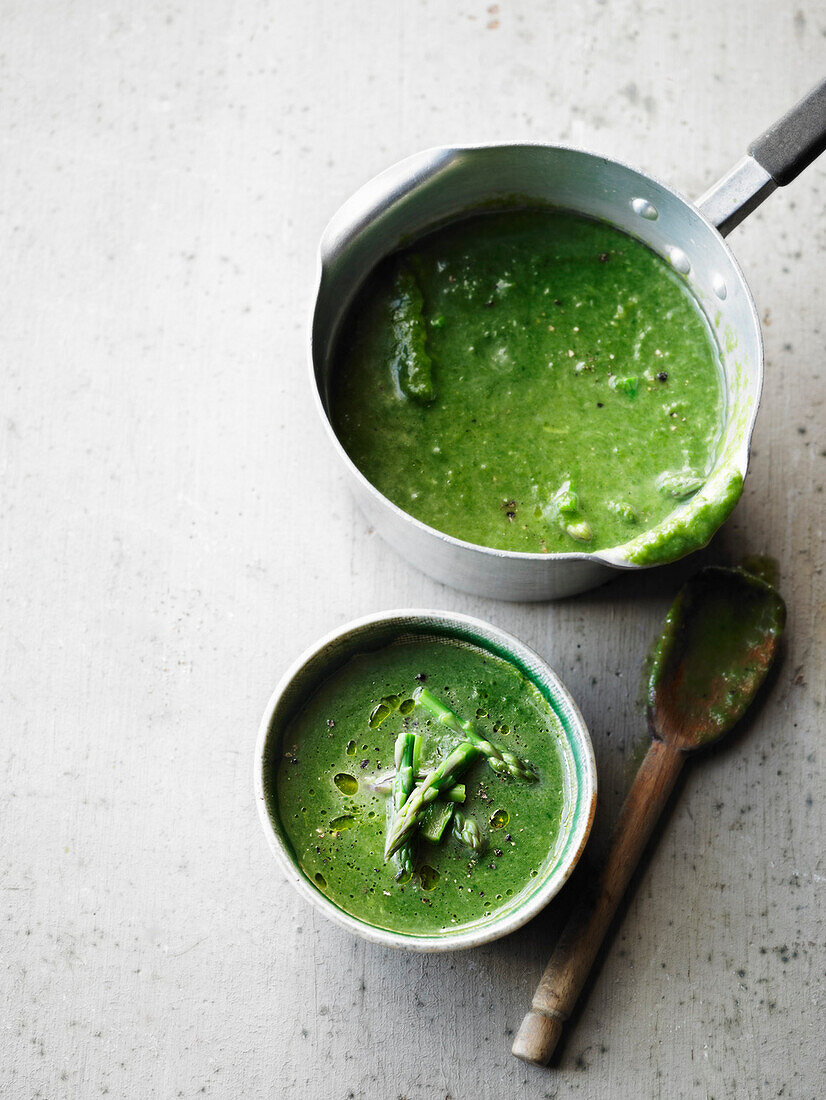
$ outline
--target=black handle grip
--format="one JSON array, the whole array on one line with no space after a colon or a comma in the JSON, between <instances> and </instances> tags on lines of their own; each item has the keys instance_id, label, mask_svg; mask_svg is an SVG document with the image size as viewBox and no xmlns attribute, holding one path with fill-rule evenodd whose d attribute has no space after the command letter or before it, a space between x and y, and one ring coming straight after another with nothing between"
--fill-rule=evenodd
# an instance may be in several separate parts
<instances>
[{"instance_id":1,"label":"black handle grip","mask_svg":"<svg viewBox=\"0 0 826 1100\"><path fill-rule=\"evenodd\" d=\"M770 175L779 187L789 183L826 149L826 80L824 80L749 146L748 152Z\"/></svg>"}]
</instances>

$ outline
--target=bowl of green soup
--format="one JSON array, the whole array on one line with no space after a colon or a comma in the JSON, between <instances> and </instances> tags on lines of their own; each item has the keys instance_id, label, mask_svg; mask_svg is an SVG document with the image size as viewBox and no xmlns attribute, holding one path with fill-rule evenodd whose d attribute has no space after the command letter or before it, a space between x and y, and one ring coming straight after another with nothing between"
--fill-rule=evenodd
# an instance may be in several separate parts
<instances>
[{"instance_id":1,"label":"bowl of green soup","mask_svg":"<svg viewBox=\"0 0 826 1100\"><path fill-rule=\"evenodd\" d=\"M569 595L606 580L619 569L638 569L674 560L706 544L740 498L762 381L762 342L756 310L744 278L721 234L733 223L732 214L693 204L662 184L619 162L567 147L520 145L431 150L410 158L370 182L342 207L324 233L310 339L312 376L320 411L357 500L374 528L413 563L443 582L468 591L510 599L541 599Z\"/></svg>"},{"instance_id":2,"label":"bowl of green soup","mask_svg":"<svg viewBox=\"0 0 826 1100\"><path fill-rule=\"evenodd\" d=\"M507 633L474 618L444 611L391 611L359 619L322 639L295 662L276 688L263 717L256 750L255 791L261 822L280 869L299 893L327 917L364 938L388 946L424 951L444 951L477 946L508 934L535 916L559 890L576 864L590 833L596 798L596 772L590 737L578 708L557 675L535 652Z\"/></svg>"}]
</instances>

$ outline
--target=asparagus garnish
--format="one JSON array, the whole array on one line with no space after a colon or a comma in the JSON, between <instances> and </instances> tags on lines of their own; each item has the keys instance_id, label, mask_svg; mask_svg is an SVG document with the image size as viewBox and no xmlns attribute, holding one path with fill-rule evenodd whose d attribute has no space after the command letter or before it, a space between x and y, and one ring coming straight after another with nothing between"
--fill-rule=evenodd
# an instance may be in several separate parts
<instances>
[{"instance_id":1,"label":"asparagus garnish","mask_svg":"<svg viewBox=\"0 0 826 1100\"><path fill-rule=\"evenodd\" d=\"M391 794L393 811L388 820L388 829L393 830L398 815L415 786L415 779L418 769L422 737L407 731L402 731L397 738L395 746L395 756L396 770L393 780ZM414 866L414 852L412 843L409 841L397 848L394 859L397 866L397 880L413 873Z\"/></svg>"},{"instance_id":2,"label":"asparagus garnish","mask_svg":"<svg viewBox=\"0 0 826 1100\"><path fill-rule=\"evenodd\" d=\"M414 700L432 714L435 719L463 737L477 748L486 758L493 771L500 775L509 775L515 778L533 782L538 778L532 767L509 751L500 749L477 733L475 725L472 721L463 721L425 688L418 688L413 695Z\"/></svg>"},{"instance_id":3,"label":"asparagus garnish","mask_svg":"<svg viewBox=\"0 0 826 1100\"><path fill-rule=\"evenodd\" d=\"M483 849L484 842L478 826L475 820L456 809L452 819L452 831L455 838L478 853Z\"/></svg>"},{"instance_id":4,"label":"asparagus garnish","mask_svg":"<svg viewBox=\"0 0 826 1100\"><path fill-rule=\"evenodd\" d=\"M448 825L452 819L455 809L455 805L444 801L440 798L430 805L424 812L419 828L419 837L437 845L442 838Z\"/></svg>"},{"instance_id":5,"label":"asparagus garnish","mask_svg":"<svg viewBox=\"0 0 826 1100\"><path fill-rule=\"evenodd\" d=\"M381 794L390 794L392 790L395 771L378 775L375 779L366 781L366 785L375 792ZM446 802L461 803L466 800L466 785L458 784L440 792L439 799ZM417 783L426 778L427 772L419 770L415 777Z\"/></svg>"},{"instance_id":6,"label":"asparagus garnish","mask_svg":"<svg viewBox=\"0 0 826 1100\"><path fill-rule=\"evenodd\" d=\"M391 305L391 319L395 348L394 365L402 392L414 401L427 405L434 401L436 395L433 380L433 364L427 349L427 329L424 317L424 298L415 273L405 262L398 265L393 283Z\"/></svg>"},{"instance_id":7,"label":"asparagus garnish","mask_svg":"<svg viewBox=\"0 0 826 1100\"><path fill-rule=\"evenodd\" d=\"M457 781L463 773L480 755L480 751L468 741L463 741L434 769L429 772L421 784L416 786L405 802L399 813L395 814L388 832L384 857L388 859L406 843L410 840L418 827L425 809L440 795L442 790L456 785Z\"/></svg>"}]
</instances>

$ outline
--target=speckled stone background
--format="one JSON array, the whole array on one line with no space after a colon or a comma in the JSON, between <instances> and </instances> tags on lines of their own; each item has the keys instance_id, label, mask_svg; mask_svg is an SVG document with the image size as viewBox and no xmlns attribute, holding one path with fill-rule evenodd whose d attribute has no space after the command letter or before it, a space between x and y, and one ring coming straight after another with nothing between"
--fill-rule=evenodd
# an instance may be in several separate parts
<instances>
[{"instance_id":1,"label":"speckled stone background","mask_svg":"<svg viewBox=\"0 0 826 1100\"><path fill-rule=\"evenodd\" d=\"M742 736L689 772L554 1071L532 1070L510 1057L510 1043L565 914L565 894L525 930L488 948L450 957L402 956L362 943L315 916L280 879L256 819L250 779L257 721L275 681L297 652L332 627L373 609L427 604L486 616L538 648L568 681L591 728L601 776L597 846L626 789L643 732L636 701L639 663L685 567L660 570L557 605L522 606L463 596L416 574L374 537L347 497L313 410L305 373L305 325L317 240L328 216L353 189L392 161L430 144L493 139L563 140L626 158L696 196L739 157L748 141L824 74L826 13L821 2L449 2L196 0L180 3L7 0L0 5L0 239L2 243L2 519L0 892L2 1041L0 1092L7 1097L294 1097L309 1100L512 1100L516 1098L821 1098L824 1090L824 538L824 256L826 252L826 162L774 197L731 237L766 323L766 385L746 494L733 519L704 558L724 562L754 551L777 557L791 617L784 660L759 713Z\"/></svg>"}]
</instances>

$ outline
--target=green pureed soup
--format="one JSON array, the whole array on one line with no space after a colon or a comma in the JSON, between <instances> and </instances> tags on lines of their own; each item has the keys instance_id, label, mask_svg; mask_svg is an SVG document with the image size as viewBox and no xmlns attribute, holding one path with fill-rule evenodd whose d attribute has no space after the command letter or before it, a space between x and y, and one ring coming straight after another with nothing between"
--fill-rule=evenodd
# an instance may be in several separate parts
<instances>
[{"instance_id":1,"label":"green pureed soup","mask_svg":"<svg viewBox=\"0 0 826 1100\"><path fill-rule=\"evenodd\" d=\"M693 498L712 470L724 421L725 403L717 345L704 316L683 280L645 245L610 226L566 212L528 209L478 215L441 229L380 264L350 309L337 349L331 389L331 416L335 431L352 460L374 486L406 512L442 532L476 544L506 550L540 553L605 549L636 540ZM736 478L719 508L707 508L687 534L645 547L647 558L672 557L705 543L738 498L741 483Z\"/></svg>"},{"instance_id":2,"label":"green pureed soup","mask_svg":"<svg viewBox=\"0 0 826 1100\"><path fill-rule=\"evenodd\" d=\"M450 638L408 636L394 644L354 656L320 686L283 731L280 759L265 768L265 790L270 814L280 822L295 859L307 879L342 910L375 927L408 934L436 935L483 923L531 894L565 838L560 824L571 800L563 729L554 709L536 685L509 661L466 642ZM447 758L462 738L414 701L414 693L423 687L463 720L474 720L478 734L528 763L537 778L531 782L496 773L482 755L450 786L450 800L439 798L412 844L413 873L404 873L396 857L384 858L392 794L387 793L394 769L394 744L402 730L423 735L419 776ZM452 826L469 823L477 828L482 850L475 850ZM443 827L442 839L423 839L423 831L435 837Z\"/></svg>"}]
</instances>

